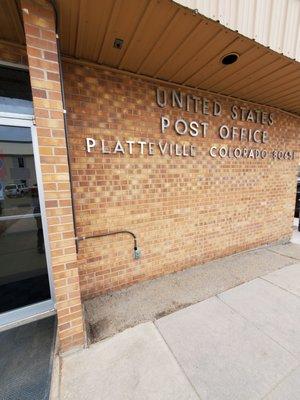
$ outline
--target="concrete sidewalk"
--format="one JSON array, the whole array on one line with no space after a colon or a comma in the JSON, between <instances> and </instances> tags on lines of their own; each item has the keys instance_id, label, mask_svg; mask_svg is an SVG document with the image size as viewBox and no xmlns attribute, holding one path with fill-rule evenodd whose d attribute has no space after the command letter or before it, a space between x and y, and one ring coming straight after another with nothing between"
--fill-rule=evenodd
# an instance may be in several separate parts
<instances>
[{"instance_id":1,"label":"concrete sidewalk","mask_svg":"<svg viewBox=\"0 0 300 400\"><path fill-rule=\"evenodd\" d=\"M271 272L300 261L300 245L288 243L287 244L267 246L229 256L152 280L136 284L127 288L100 296L85 302L86 320L91 342L102 340L126 329L137 325L143 322L153 321L175 311L206 299L241 284Z\"/></svg>"},{"instance_id":2,"label":"concrete sidewalk","mask_svg":"<svg viewBox=\"0 0 300 400\"><path fill-rule=\"evenodd\" d=\"M266 251L272 254L289 259L280 260L289 264L280 269L273 267L274 271L228 290L151 322L142 323L101 342L92 345L87 349L63 357L61 361L61 378L59 399L64 400L191 400L195 399L216 400L246 400L250 399L279 400L293 400L300 399L300 262L300 246L295 244L274 246Z\"/></svg>"}]
</instances>

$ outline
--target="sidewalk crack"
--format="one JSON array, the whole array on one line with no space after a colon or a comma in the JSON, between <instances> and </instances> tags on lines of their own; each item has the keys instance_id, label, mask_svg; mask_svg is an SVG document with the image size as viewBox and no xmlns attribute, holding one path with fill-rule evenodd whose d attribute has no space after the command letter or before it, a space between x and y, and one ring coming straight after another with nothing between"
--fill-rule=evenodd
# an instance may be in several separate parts
<instances>
[{"instance_id":1,"label":"sidewalk crack","mask_svg":"<svg viewBox=\"0 0 300 400\"><path fill-rule=\"evenodd\" d=\"M153 324L155 327L158 333L167 347L176 363L183 374L186 378L199 400L202 400L199 394L194 385L189 378L179 362L179 361L175 355L167 342L164 337L159 328L154 321Z\"/></svg>"},{"instance_id":2,"label":"sidewalk crack","mask_svg":"<svg viewBox=\"0 0 300 400\"><path fill-rule=\"evenodd\" d=\"M247 318L237 310L230 305L225 302L224 300L219 297L219 295L216 295L216 296L222 303L228 307L234 312L244 319L246 321L253 326L258 330L265 336L267 337L275 343L284 350L289 353L292 357L297 363L298 367L300 365L299 362L299 361L295 355L288 349L283 346L283 345L273 338L268 334L261 329L257 324Z\"/></svg>"},{"instance_id":3,"label":"sidewalk crack","mask_svg":"<svg viewBox=\"0 0 300 400\"><path fill-rule=\"evenodd\" d=\"M274 286L279 288L279 289L283 290L288 293L296 297L297 299L298 297L299 299L300 295L297 294L273 282L268 280L262 276L257 279L261 279L270 284L274 285Z\"/></svg>"}]
</instances>

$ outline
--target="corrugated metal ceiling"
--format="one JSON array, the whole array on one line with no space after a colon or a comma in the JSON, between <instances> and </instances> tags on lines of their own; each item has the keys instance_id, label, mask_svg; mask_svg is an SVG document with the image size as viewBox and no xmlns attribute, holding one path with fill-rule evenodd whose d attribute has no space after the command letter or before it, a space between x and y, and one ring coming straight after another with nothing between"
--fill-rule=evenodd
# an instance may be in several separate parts
<instances>
[{"instance_id":1,"label":"corrugated metal ceiling","mask_svg":"<svg viewBox=\"0 0 300 400\"><path fill-rule=\"evenodd\" d=\"M208 0L174 0L175 2L198 12L216 21L233 30L238 32L279 53L296 60L300 62L300 0L294 0Z\"/></svg>"},{"instance_id":2,"label":"corrugated metal ceiling","mask_svg":"<svg viewBox=\"0 0 300 400\"><path fill-rule=\"evenodd\" d=\"M60 18L62 51L66 56L116 68L167 81L212 91L259 103L274 106L300 115L300 64L276 53L237 33L228 29L216 22L207 19L169 0L58 0ZM15 15L10 15L11 5L4 4L7 20L7 32L0 26L0 38L20 42L18 23L11 24L19 15L15 6ZM224 66L220 61L222 56L233 51L241 55L235 64ZM113 46L116 38L123 39L124 45L120 50ZM7 4L11 0L2 0ZM7 33L11 30L11 38Z\"/></svg>"}]
</instances>

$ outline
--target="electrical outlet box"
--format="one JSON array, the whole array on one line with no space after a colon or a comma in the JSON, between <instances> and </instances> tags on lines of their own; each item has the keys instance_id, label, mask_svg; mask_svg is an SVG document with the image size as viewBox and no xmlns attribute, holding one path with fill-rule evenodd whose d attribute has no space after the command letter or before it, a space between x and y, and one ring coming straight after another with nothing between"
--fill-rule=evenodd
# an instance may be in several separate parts
<instances>
[{"instance_id":1,"label":"electrical outlet box","mask_svg":"<svg viewBox=\"0 0 300 400\"><path fill-rule=\"evenodd\" d=\"M134 259L140 259L141 257L141 250L139 249L135 249L134 252Z\"/></svg>"}]
</instances>

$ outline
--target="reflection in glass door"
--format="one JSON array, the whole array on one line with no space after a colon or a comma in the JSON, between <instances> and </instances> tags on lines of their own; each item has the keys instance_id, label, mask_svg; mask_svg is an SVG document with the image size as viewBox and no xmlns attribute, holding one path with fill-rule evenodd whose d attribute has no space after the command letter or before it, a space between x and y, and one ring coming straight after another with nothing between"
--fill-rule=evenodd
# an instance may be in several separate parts
<instances>
[{"instance_id":1,"label":"reflection in glass door","mask_svg":"<svg viewBox=\"0 0 300 400\"><path fill-rule=\"evenodd\" d=\"M0 125L0 313L3 313L50 299L50 292L41 213L31 133L31 127L24 127Z\"/></svg>"}]
</instances>

